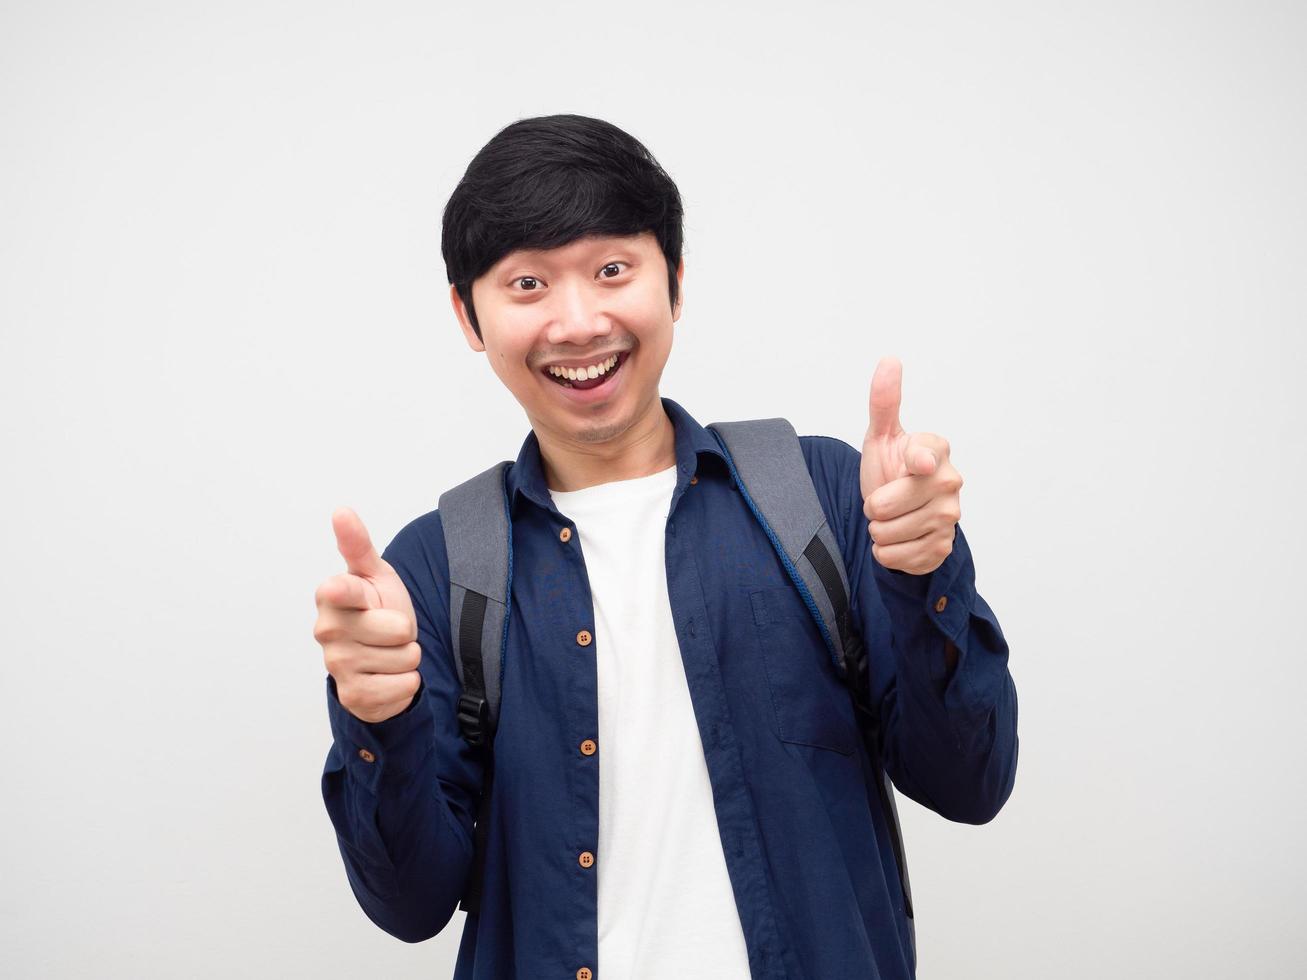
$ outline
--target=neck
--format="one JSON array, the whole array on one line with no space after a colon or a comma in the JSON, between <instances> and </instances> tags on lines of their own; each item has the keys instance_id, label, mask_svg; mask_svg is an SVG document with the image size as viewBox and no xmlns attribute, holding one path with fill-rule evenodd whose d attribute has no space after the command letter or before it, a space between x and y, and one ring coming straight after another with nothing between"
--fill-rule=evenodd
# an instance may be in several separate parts
<instances>
[{"instance_id":1,"label":"neck","mask_svg":"<svg viewBox=\"0 0 1307 980\"><path fill-rule=\"evenodd\" d=\"M569 492L604 483L650 476L675 465L675 429L656 393L650 404L629 427L612 438L595 442L586 442L567 438L538 427L536 431L546 483L550 490Z\"/></svg>"}]
</instances>

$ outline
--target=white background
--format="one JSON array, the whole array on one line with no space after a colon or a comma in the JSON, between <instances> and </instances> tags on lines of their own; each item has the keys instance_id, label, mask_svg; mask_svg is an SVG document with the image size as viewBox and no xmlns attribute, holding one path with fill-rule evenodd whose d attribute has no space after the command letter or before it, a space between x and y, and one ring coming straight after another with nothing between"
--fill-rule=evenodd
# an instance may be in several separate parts
<instances>
[{"instance_id":1,"label":"white background","mask_svg":"<svg viewBox=\"0 0 1307 980\"><path fill-rule=\"evenodd\" d=\"M685 309L661 389L703 422L774 415L860 446L872 369L884 353L904 361L903 424L946 436L965 481L962 523L975 555L978 587L1001 619L1020 702L1020 762L1012 799L989 826L953 825L900 795L924 978L1302 977L1303 851L1303 389L1307 288L1304 8L1296 3L347 4L5 3L0 9L0 430L3 439L0 886L0 973L21 977L449 977L465 913L427 944L409 946L376 929L353 901L319 789L329 739L321 651L311 636L316 583L342 569L329 522L334 507L354 506L380 547L451 485L518 451L528 421L455 325L439 254L440 211L472 155L501 127L522 116L574 111L610 120L644 141L678 183L686 205Z\"/></svg>"}]
</instances>

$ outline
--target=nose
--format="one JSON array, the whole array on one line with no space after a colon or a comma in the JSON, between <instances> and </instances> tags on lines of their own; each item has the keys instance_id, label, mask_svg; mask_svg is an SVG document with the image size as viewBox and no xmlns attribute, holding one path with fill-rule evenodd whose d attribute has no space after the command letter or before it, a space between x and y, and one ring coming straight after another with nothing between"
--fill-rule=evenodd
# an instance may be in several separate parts
<instances>
[{"instance_id":1,"label":"nose","mask_svg":"<svg viewBox=\"0 0 1307 980\"><path fill-rule=\"evenodd\" d=\"M584 348L590 347L596 339L609 335L612 331L612 324L600 305L600 299L583 284L568 280L556 287L556 301L553 317L546 332L546 338L549 344L560 347L568 345Z\"/></svg>"}]
</instances>

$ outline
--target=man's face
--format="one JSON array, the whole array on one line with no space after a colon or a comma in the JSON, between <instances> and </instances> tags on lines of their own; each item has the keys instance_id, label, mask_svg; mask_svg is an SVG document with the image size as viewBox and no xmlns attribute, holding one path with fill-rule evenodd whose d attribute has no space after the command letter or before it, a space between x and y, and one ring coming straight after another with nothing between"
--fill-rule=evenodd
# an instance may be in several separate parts
<instances>
[{"instance_id":1,"label":"man's face","mask_svg":"<svg viewBox=\"0 0 1307 980\"><path fill-rule=\"evenodd\" d=\"M451 300L470 347L487 353L493 370L522 406L537 434L574 443L604 443L621 435L654 404L681 308L680 293L675 311L670 307L666 260L652 231L633 236L585 237L553 250L519 250L508 255L472 284L473 301L483 338L478 341L456 289L451 286ZM556 377L549 366L579 368L593 365L608 368L594 379ZM684 261L676 274L683 278Z\"/></svg>"}]
</instances>

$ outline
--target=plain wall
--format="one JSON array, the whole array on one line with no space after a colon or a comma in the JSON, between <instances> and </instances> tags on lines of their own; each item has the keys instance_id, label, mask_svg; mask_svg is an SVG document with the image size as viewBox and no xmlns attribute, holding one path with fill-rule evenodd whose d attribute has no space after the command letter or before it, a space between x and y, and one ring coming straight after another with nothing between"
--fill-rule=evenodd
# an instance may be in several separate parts
<instances>
[{"instance_id":1,"label":"plain wall","mask_svg":"<svg viewBox=\"0 0 1307 980\"><path fill-rule=\"evenodd\" d=\"M501 127L522 116L572 111L609 119L645 142L682 188L686 209L685 309L661 389L702 421L784 415L799 429L862 444L871 372L885 353L904 362L903 425L949 439L980 588L1004 627L1020 704L1020 760L1013 797L989 826L954 825L899 795L915 897L921 978L1302 977L1304 878L1303 411L1307 286L1304 7L1293 3L687 4L6 3L0 9L0 383L3 806L0 810L0 972L13 977L449 977L465 913L429 943L408 946L375 928L353 900L319 790L329 740L321 649L312 637L315 585L343 568L330 527L334 507L355 507L380 548L451 485L518 451L528 420L455 326L440 254L440 211L471 156Z\"/></svg>"}]
</instances>

